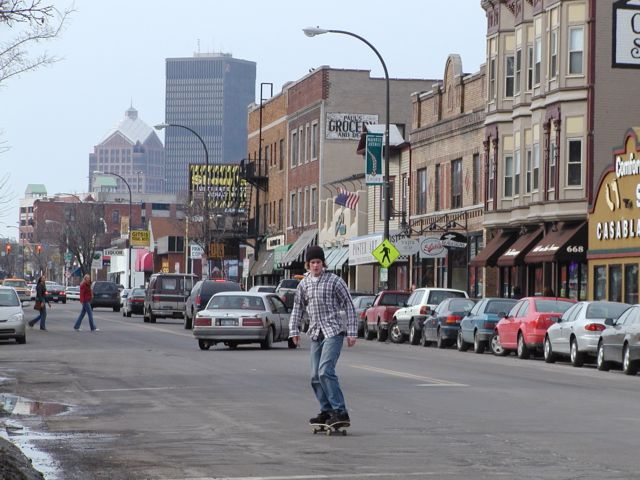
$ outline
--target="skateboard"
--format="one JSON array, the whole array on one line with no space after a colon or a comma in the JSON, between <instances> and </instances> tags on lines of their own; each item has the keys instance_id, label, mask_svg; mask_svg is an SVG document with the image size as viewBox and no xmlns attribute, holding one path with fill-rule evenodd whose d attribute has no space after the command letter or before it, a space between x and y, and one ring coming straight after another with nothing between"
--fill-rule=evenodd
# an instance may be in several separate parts
<instances>
[{"instance_id":1,"label":"skateboard","mask_svg":"<svg viewBox=\"0 0 640 480\"><path fill-rule=\"evenodd\" d=\"M346 437L347 433L346 428L348 428L351 424L339 423L330 426L326 424L311 424L314 434L320 433L324 433L327 435L340 434Z\"/></svg>"}]
</instances>

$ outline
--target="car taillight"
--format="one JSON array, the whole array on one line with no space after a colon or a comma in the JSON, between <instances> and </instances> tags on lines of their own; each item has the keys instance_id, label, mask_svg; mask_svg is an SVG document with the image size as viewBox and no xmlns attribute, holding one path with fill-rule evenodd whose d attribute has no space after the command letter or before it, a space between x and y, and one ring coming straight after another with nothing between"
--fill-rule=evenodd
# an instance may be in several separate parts
<instances>
[{"instance_id":1,"label":"car taillight","mask_svg":"<svg viewBox=\"0 0 640 480\"><path fill-rule=\"evenodd\" d=\"M457 323L461 321L462 317L458 315L448 315L446 319L446 323L451 324Z\"/></svg>"},{"instance_id":2,"label":"car taillight","mask_svg":"<svg viewBox=\"0 0 640 480\"><path fill-rule=\"evenodd\" d=\"M535 329L546 329L553 323L557 322L559 316L541 315L540 314L533 324Z\"/></svg>"},{"instance_id":3,"label":"car taillight","mask_svg":"<svg viewBox=\"0 0 640 480\"><path fill-rule=\"evenodd\" d=\"M363 321L366 317L366 310L363 310L360 314L360 319L363 319Z\"/></svg>"},{"instance_id":4,"label":"car taillight","mask_svg":"<svg viewBox=\"0 0 640 480\"><path fill-rule=\"evenodd\" d=\"M262 318L258 317L251 317L249 318L243 318L242 321L242 325L245 326L263 326L263 322Z\"/></svg>"},{"instance_id":5,"label":"car taillight","mask_svg":"<svg viewBox=\"0 0 640 480\"><path fill-rule=\"evenodd\" d=\"M143 303L144 301L144 299L140 298L134 298L130 300L134 303Z\"/></svg>"},{"instance_id":6,"label":"car taillight","mask_svg":"<svg viewBox=\"0 0 640 480\"><path fill-rule=\"evenodd\" d=\"M596 323L590 323L592 324L588 324L583 328L588 331L602 331L606 329L606 326L602 324Z\"/></svg>"},{"instance_id":7,"label":"car taillight","mask_svg":"<svg viewBox=\"0 0 640 480\"><path fill-rule=\"evenodd\" d=\"M152 301L155 302L159 302L160 300L160 296L158 295L153 295L152 297Z\"/></svg>"},{"instance_id":8,"label":"car taillight","mask_svg":"<svg viewBox=\"0 0 640 480\"><path fill-rule=\"evenodd\" d=\"M211 326L212 324L212 319L210 318L196 318L194 322L194 326Z\"/></svg>"},{"instance_id":9,"label":"car taillight","mask_svg":"<svg viewBox=\"0 0 640 480\"><path fill-rule=\"evenodd\" d=\"M198 308L200 307L201 303L201 297L199 293L195 298L195 303Z\"/></svg>"},{"instance_id":10,"label":"car taillight","mask_svg":"<svg viewBox=\"0 0 640 480\"><path fill-rule=\"evenodd\" d=\"M494 322L488 321L484 321L482 324L482 328L488 330L488 329L492 329L494 328L496 323Z\"/></svg>"}]
</instances>

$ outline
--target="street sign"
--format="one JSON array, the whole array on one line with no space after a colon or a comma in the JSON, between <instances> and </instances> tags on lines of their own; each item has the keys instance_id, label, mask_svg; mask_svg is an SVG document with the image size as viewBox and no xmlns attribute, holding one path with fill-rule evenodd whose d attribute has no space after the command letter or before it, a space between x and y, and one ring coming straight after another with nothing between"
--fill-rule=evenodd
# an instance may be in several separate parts
<instances>
[{"instance_id":1,"label":"street sign","mask_svg":"<svg viewBox=\"0 0 640 480\"><path fill-rule=\"evenodd\" d=\"M94 269L101 269L102 267L102 252L95 252L93 255L91 268Z\"/></svg>"},{"instance_id":2,"label":"street sign","mask_svg":"<svg viewBox=\"0 0 640 480\"><path fill-rule=\"evenodd\" d=\"M200 246L196 244L190 244L190 255L189 253L190 258L195 259L201 259L204 253L204 249Z\"/></svg>"},{"instance_id":3,"label":"street sign","mask_svg":"<svg viewBox=\"0 0 640 480\"><path fill-rule=\"evenodd\" d=\"M371 133L366 133L366 152L365 156L366 162L366 170L365 181L366 185L380 185L384 183L384 179L382 166L383 138L383 134Z\"/></svg>"},{"instance_id":4,"label":"street sign","mask_svg":"<svg viewBox=\"0 0 640 480\"><path fill-rule=\"evenodd\" d=\"M400 256L400 252L398 250L389 240L385 239L381 244L372 251L372 255L376 258L382 267L387 268L394 263L396 259Z\"/></svg>"},{"instance_id":5,"label":"street sign","mask_svg":"<svg viewBox=\"0 0 640 480\"><path fill-rule=\"evenodd\" d=\"M103 255L106 256L124 256L124 251L121 249L106 249L103 251Z\"/></svg>"},{"instance_id":6,"label":"street sign","mask_svg":"<svg viewBox=\"0 0 640 480\"><path fill-rule=\"evenodd\" d=\"M66 263L70 263L73 259L73 255L71 252L67 251L64 255L64 259Z\"/></svg>"}]
</instances>

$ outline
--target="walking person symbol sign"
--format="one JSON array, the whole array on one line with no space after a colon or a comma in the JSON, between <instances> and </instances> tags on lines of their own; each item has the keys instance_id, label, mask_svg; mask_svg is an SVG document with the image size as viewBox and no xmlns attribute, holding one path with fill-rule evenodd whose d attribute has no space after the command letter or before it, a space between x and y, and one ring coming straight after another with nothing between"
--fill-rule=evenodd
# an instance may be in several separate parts
<instances>
[{"instance_id":1,"label":"walking person symbol sign","mask_svg":"<svg viewBox=\"0 0 640 480\"><path fill-rule=\"evenodd\" d=\"M388 240L386 239L372 251L372 255L376 258L382 267L387 268L395 262L400 255L400 253L396 247Z\"/></svg>"}]
</instances>

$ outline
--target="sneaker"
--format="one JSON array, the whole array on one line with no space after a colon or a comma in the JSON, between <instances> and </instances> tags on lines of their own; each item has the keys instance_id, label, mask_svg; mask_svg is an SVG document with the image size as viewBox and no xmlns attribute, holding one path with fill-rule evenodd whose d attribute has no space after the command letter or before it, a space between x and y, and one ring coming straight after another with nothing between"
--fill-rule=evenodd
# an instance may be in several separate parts
<instances>
[{"instance_id":1,"label":"sneaker","mask_svg":"<svg viewBox=\"0 0 640 480\"><path fill-rule=\"evenodd\" d=\"M93 332L97 332L101 330L98 328L96 328L91 331Z\"/></svg>"},{"instance_id":2,"label":"sneaker","mask_svg":"<svg viewBox=\"0 0 640 480\"><path fill-rule=\"evenodd\" d=\"M82 328L74 328L75 331L78 332L82 331Z\"/></svg>"},{"instance_id":3,"label":"sneaker","mask_svg":"<svg viewBox=\"0 0 640 480\"><path fill-rule=\"evenodd\" d=\"M350 426L350 418L347 411L333 411L330 417L327 421L326 424L333 427L337 426L346 427Z\"/></svg>"},{"instance_id":4,"label":"sneaker","mask_svg":"<svg viewBox=\"0 0 640 480\"><path fill-rule=\"evenodd\" d=\"M28 322L29 327L32 329L34 328L34 324L33 324L30 322Z\"/></svg>"},{"instance_id":5,"label":"sneaker","mask_svg":"<svg viewBox=\"0 0 640 480\"><path fill-rule=\"evenodd\" d=\"M40 328L41 331L49 331L45 328Z\"/></svg>"},{"instance_id":6,"label":"sneaker","mask_svg":"<svg viewBox=\"0 0 640 480\"><path fill-rule=\"evenodd\" d=\"M329 419L332 413L324 411L318 414L318 415L314 417L309 420L309 423L313 425L322 425L326 424Z\"/></svg>"}]
</instances>

